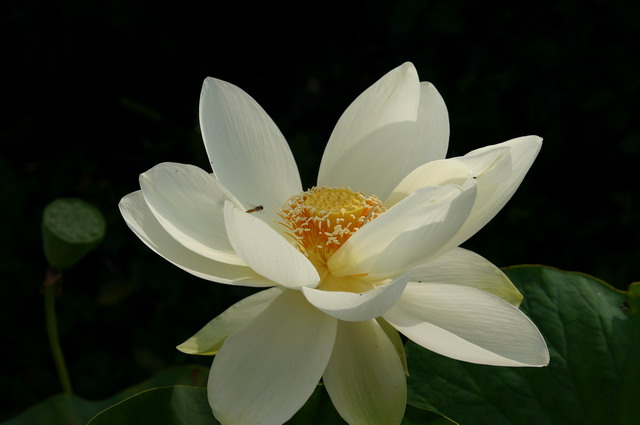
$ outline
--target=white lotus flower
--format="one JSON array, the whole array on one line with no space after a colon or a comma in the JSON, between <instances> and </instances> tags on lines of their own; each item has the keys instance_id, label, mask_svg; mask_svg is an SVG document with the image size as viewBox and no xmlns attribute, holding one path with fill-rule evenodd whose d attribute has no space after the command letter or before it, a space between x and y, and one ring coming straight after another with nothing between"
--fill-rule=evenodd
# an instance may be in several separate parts
<instances>
[{"instance_id":1,"label":"white lotus flower","mask_svg":"<svg viewBox=\"0 0 640 425\"><path fill-rule=\"evenodd\" d=\"M502 208L520 184L542 145L540 137L528 136L475 150L462 157L445 159L449 135L448 116L444 101L431 83L420 82L415 68L408 62L386 74L350 105L335 127L322 158L317 187L303 192L295 162L287 143L273 121L247 93L229 83L211 78L205 79L200 102L200 123L213 174L190 165L163 163L140 175L141 190L123 197L119 207L128 225L150 248L179 267L201 278L228 284L268 288L233 305L178 348L187 353L216 354L209 377L208 397L215 416L224 424L282 424L304 404L321 378L339 414L350 424L400 424L406 404L405 357L398 331L418 344L443 355L468 362L504 366L545 366L550 359L546 345L536 326L517 308L522 297L502 271L479 255L457 247L484 226Z\"/></svg>"}]
</instances>

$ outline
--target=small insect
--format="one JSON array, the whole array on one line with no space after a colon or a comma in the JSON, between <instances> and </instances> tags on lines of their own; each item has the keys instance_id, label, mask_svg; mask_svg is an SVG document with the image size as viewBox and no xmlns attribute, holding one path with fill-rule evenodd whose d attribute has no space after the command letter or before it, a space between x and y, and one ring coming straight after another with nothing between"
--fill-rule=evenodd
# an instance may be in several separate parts
<instances>
[{"instance_id":1,"label":"small insect","mask_svg":"<svg viewBox=\"0 0 640 425\"><path fill-rule=\"evenodd\" d=\"M245 211L247 212L245 213L251 213L258 212L263 210L263 206L261 205L259 205L255 207Z\"/></svg>"}]
</instances>

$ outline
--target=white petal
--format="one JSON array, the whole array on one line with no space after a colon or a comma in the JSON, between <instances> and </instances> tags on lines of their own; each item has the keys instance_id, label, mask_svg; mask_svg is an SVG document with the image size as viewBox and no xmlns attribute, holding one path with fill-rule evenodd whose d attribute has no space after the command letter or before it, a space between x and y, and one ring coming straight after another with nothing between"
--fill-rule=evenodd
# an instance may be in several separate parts
<instances>
[{"instance_id":1,"label":"white petal","mask_svg":"<svg viewBox=\"0 0 640 425\"><path fill-rule=\"evenodd\" d=\"M172 238L158 222L146 203L141 190L125 196L121 201L119 205L121 213L129 227L147 246L170 262L184 270L198 277L216 282L246 286L263 287L276 285L254 272L250 267L233 265L216 261L189 250Z\"/></svg>"},{"instance_id":2,"label":"white petal","mask_svg":"<svg viewBox=\"0 0 640 425\"><path fill-rule=\"evenodd\" d=\"M542 336L534 324L518 309L500 298L476 288L458 285L409 283L399 302L385 314L384 318L408 338L428 349L448 357L473 363L504 366L546 366L550 360L547 347Z\"/></svg>"},{"instance_id":3,"label":"white petal","mask_svg":"<svg viewBox=\"0 0 640 425\"><path fill-rule=\"evenodd\" d=\"M385 333L375 321L364 322L339 322L334 350L323 378L324 383L334 405L344 420L351 424L388 425L401 424L406 404L406 385L403 367L395 350Z\"/></svg>"},{"instance_id":4,"label":"white petal","mask_svg":"<svg viewBox=\"0 0 640 425\"><path fill-rule=\"evenodd\" d=\"M313 392L326 367L332 352L336 334L337 320L317 310L307 302L299 291L287 290L268 306L262 314L244 328L228 337L215 359L209 376L208 389L209 402L217 419L224 424L243 424L280 425L289 419L303 405Z\"/></svg>"},{"instance_id":5,"label":"white petal","mask_svg":"<svg viewBox=\"0 0 640 425\"><path fill-rule=\"evenodd\" d=\"M146 201L157 220L174 239L192 251L217 261L238 265L246 265L234 251L229 241L225 227L223 209L225 201L237 202L229 192L221 186L214 176L195 166L175 163L162 163L140 175L140 185Z\"/></svg>"},{"instance_id":6,"label":"white petal","mask_svg":"<svg viewBox=\"0 0 640 425\"><path fill-rule=\"evenodd\" d=\"M348 186L354 190L376 195L376 183L383 183L384 179L374 176L378 172L385 173L387 168L380 168L378 163L380 158L389 159L385 152L393 152L392 158L399 158L400 166L406 157L412 156L410 151L399 157L397 143L404 139L408 143L413 141L411 137L415 135L415 124L420 103L420 85L417 73L412 64L406 63L391 71L362 93L346 110L337 123L327 144L321 163L318 180L319 186L342 187ZM376 179L374 183L369 180L370 176Z\"/></svg>"},{"instance_id":7,"label":"white petal","mask_svg":"<svg viewBox=\"0 0 640 425\"><path fill-rule=\"evenodd\" d=\"M421 87L420 103L418 112L417 129L417 135L418 145L416 148L416 155L421 158L422 162L416 162L416 167L424 163L445 158L447 152L450 132L448 113L444 100L433 84L426 82L421 82Z\"/></svg>"},{"instance_id":8,"label":"white petal","mask_svg":"<svg viewBox=\"0 0 640 425\"><path fill-rule=\"evenodd\" d=\"M398 331L382 317L377 317L376 321L389 339L393 345L398 355L404 370L405 375L409 377L408 367L404 345L404 342L401 337Z\"/></svg>"},{"instance_id":9,"label":"white petal","mask_svg":"<svg viewBox=\"0 0 640 425\"><path fill-rule=\"evenodd\" d=\"M250 296L236 303L208 323L200 330L186 341L178 346L177 349L187 354L210 355L216 354L228 336L243 328L249 324L260 314L265 310L276 297L282 293L281 288L270 288Z\"/></svg>"},{"instance_id":10,"label":"white petal","mask_svg":"<svg viewBox=\"0 0 640 425\"><path fill-rule=\"evenodd\" d=\"M462 243L472 236L489 222L503 207L513 195L523 180L540 150L543 140L537 136L524 136L497 145L485 147L468 153L465 157L472 158L481 158L492 153L493 149L505 147L509 147L510 165L509 170L502 170L497 166L485 172L482 177L478 177L478 198L469 218L452 242L452 246L456 246Z\"/></svg>"},{"instance_id":11,"label":"white petal","mask_svg":"<svg viewBox=\"0 0 640 425\"><path fill-rule=\"evenodd\" d=\"M309 260L284 238L264 222L253 215L234 207L232 203L226 202L224 210L226 227L232 246L238 254L255 272L287 288L316 287L320 279L316 270Z\"/></svg>"},{"instance_id":12,"label":"white petal","mask_svg":"<svg viewBox=\"0 0 640 425\"><path fill-rule=\"evenodd\" d=\"M469 217L458 233L443 249L441 253L461 244L473 235L495 216L511 197L524 178L541 147L541 138L534 136L527 136L472 151L465 156L427 163L413 171L396 187L385 203L387 206L395 204L414 191L424 187L454 183L459 184L470 176L476 177L478 186L477 199Z\"/></svg>"},{"instance_id":13,"label":"white petal","mask_svg":"<svg viewBox=\"0 0 640 425\"><path fill-rule=\"evenodd\" d=\"M421 282L425 284L434 283L441 283L474 287L488 292L501 298L517 307L519 306L523 298L518 290L504 273L500 269L484 258L474 252L460 248L455 248L438 258L412 268L410 272L412 282Z\"/></svg>"},{"instance_id":14,"label":"white petal","mask_svg":"<svg viewBox=\"0 0 640 425\"><path fill-rule=\"evenodd\" d=\"M510 163L509 148L502 147L491 150L484 155L469 157L460 157L438 160L426 163L412 171L396 186L385 202L387 208L394 205L416 191L425 187L434 186L441 186L449 184L456 184L461 185L471 177L475 177L479 180L479 184L483 182L485 173L496 168L501 171L511 169Z\"/></svg>"},{"instance_id":15,"label":"white petal","mask_svg":"<svg viewBox=\"0 0 640 425\"><path fill-rule=\"evenodd\" d=\"M475 181L471 178L464 186L450 185L439 187L426 187L415 192L374 220L368 223L356 232L327 262L332 273L337 276L373 273L378 277L399 275L412 266L428 261L457 232L467 218L475 199Z\"/></svg>"},{"instance_id":16,"label":"white petal","mask_svg":"<svg viewBox=\"0 0 640 425\"><path fill-rule=\"evenodd\" d=\"M302 288L303 293L307 300L317 308L325 313L344 321L360 321L369 320L381 316L390 308L395 304L402 294L408 281L408 275L403 275L396 279L366 292L361 293L330 291L308 288Z\"/></svg>"},{"instance_id":17,"label":"white petal","mask_svg":"<svg viewBox=\"0 0 640 425\"><path fill-rule=\"evenodd\" d=\"M204 82L200 100L200 123L207 153L216 177L242 202L247 210L256 206L263 206L266 213L277 211L289 197L302 191L301 184L296 164L288 145L276 125L256 101L241 89L229 83L208 77Z\"/></svg>"}]
</instances>

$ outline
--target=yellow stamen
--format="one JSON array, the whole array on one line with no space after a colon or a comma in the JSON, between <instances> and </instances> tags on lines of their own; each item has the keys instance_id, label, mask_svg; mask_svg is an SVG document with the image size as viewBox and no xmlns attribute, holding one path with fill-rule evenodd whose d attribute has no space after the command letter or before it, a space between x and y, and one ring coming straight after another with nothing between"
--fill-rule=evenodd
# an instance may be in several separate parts
<instances>
[{"instance_id":1,"label":"yellow stamen","mask_svg":"<svg viewBox=\"0 0 640 425\"><path fill-rule=\"evenodd\" d=\"M383 203L374 196L367 196L359 192L354 192L346 188L315 187L303 193L290 198L284 206L279 214L284 220L283 224L289 229L288 233L294 240L298 249L309 258L318 269L325 267L327 261L335 251L366 223L374 219L385 211Z\"/></svg>"}]
</instances>

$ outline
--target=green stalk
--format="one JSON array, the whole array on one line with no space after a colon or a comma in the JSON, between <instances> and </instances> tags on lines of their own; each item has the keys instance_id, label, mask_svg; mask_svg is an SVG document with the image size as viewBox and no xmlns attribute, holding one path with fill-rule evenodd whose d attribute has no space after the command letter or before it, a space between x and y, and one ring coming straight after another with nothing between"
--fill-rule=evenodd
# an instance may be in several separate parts
<instances>
[{"instance_id":1,"label":"green stalk","mask_svg":"<svg viewBox=\"0 0 640 425\"><path fill-rule=\"evenodd\" d=\"M44 286L45 312L46 328L51 350L59 377L63 392L67 394L73 394L73 393L66 365L59 340L55 307L55 300L57 285L61 277L59 273L49 270L45 279Z\"/></svg>"}]
</instances>

